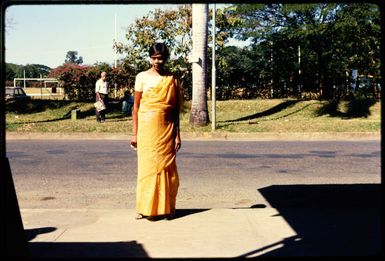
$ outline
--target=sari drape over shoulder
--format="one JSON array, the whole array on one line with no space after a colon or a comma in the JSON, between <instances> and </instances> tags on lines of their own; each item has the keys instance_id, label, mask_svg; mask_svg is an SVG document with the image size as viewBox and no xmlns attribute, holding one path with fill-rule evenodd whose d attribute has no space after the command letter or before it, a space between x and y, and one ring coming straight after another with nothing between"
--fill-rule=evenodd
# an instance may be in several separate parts
<instances>
[{"instance_id":1,"label":"sari drape over shoulder","mask_svg":"<svg viewBox=\"0 0 385 261\"><path fill-rule=\"evenodd\" d=\"M179 180L176 162L175 139L176 135L175 120L176 115L179 113L181 105L181 94L180 85L173 76L163 76L158 85L152 89L143 93L138 113L138 135L137 140L138 170L136 208L137 213L147 216L167 215L175 211L176 200L179 184Z\"/></svg>"}]
</instances>

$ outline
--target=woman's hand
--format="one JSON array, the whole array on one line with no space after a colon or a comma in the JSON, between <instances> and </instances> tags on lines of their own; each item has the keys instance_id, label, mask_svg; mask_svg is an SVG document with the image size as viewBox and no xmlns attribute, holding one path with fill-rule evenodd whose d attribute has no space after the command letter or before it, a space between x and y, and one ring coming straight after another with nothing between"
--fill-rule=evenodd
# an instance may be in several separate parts
<instances>
[{"instance_id":1,"label":"woman's hand","mask_svg":"<svg viewBox=\"0 0 385 261\"><path fill-rule=\"evenodd\" d=\"M137 148L137 135L132 135L131 140L131 149L132 147L135 151Z\"/></svg>"},{"instance_id":2,"label":"woman's hand","mask_svg":"<svg viewBox=\"0 0 385 261\"><path fill-rule=\"evenodd\" d=\"M181 146L181 140L179 135L177 135L175 139L175 151L178 152L180 150Z\"/></svg>"}]
</instances>

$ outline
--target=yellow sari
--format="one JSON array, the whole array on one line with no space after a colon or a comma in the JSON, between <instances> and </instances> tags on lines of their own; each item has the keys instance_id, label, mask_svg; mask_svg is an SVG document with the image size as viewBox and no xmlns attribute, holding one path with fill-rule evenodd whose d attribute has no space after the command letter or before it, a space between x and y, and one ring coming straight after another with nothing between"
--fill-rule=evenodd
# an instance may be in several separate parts
<instances>
[{"instance_id":1,"label":"yellow sari","mask_svg":"<svg viewBox=\"0 0 385 261\"><path fill-rule=\"evenodd\" d=\"M179 180L176 162L175 140L176 134L175 117L179 113L181 106L181 94L180 86L173 76L163 76L161 80L157 86L147 92L143 92L138 113L138 135L137 144L138 168L136 208L137 213L147 216L167 215L175 211L176 200L179 184Z\"/></svg>"}]
</instances>

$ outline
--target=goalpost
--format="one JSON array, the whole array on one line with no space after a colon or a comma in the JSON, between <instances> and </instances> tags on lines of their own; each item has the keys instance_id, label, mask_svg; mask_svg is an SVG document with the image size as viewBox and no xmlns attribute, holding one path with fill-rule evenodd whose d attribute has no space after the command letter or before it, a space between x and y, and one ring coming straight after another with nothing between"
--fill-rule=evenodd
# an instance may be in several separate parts
<instances>
[{"instance_id":1,"label":"goalpost","mask_svg":"<svg viewBox=\"0 0 385 261\"><path fill-rule=\"evenodd\" d=\"M40 88L40 93L28 93L29 96L40 96L41 98L44 96L60 96L64 95L64 91L63 88L61 88L57 87L58 82L60 81L55 78L14 78L14 87L17 87L16 83L22 81L23 81L23 89L28 88L25 83L28 81L34 81L43 82L44 86L45 87L34 87L36 88ZM55 87L47 87L47 83L56 83ZM43 94L43 89L45 90Z\"/></svg>"}]
</instances>

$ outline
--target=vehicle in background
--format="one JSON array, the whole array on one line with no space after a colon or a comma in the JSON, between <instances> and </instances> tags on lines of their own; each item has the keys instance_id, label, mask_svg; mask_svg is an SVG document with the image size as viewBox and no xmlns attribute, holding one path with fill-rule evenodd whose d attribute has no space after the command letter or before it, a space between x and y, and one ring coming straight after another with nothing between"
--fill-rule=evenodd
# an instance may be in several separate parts
<instances>
[{"instance_id":1,"label":"vehicle in background","mask_svg":"<svg viewBox=\"0 0 385 261\"><path fill-rule=\"evenodd\" d=\"M7 102L15 101L16 102L30 101L31 99L31 97L27 95L23 89L24 88L18 87L6 87L5 100Z\"/></svg>"}]
</instances>

